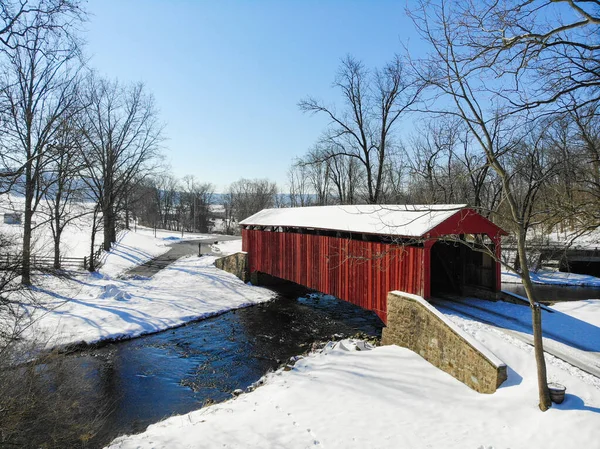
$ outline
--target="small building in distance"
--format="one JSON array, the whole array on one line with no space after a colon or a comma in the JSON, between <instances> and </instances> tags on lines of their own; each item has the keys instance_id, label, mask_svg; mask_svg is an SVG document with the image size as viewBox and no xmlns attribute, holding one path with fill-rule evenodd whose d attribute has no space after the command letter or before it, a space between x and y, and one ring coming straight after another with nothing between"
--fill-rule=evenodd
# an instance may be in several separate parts
<instances>
[{"instance_id":1,"label":"small building in distance","mask_svg":"<svg viewBox=\"0 0 600 449\"><path fill-rule=\"evenodd\" d=\"M22 214L19 212L5 212L4 215L4 222L5 224L16 225L21 225L22 223Z\"/></svg>"},{"instance_id":2,"label":"small building in distance","mask_svg":"<svg viewBox=\"0 0 600 449\"><path fill-rule=\"evenodd\" d=\"M321 206L298 208L266 209L240 222L242 230L243 250L247 252L250 273L262 273L288 280L324 293L329 294L375 312L385 323L387 318L387 293L396 290L419 295L426 299L446 294L465 295L470 294L489 295L500 290L501 284L500 271L501 237L507 233L492 222L465 205L456 205L377 205Z\"/></svg>"}]
</instances>

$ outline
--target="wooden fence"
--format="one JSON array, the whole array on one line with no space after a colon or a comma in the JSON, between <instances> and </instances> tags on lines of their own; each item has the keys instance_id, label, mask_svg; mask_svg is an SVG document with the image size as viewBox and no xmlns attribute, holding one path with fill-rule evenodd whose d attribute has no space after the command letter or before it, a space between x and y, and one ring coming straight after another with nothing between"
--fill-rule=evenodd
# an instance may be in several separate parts
<instances>
[{"instance_id":1,"label":"wooden fence","mask_svg":"<svg viewBox=\"0 0 600 449\"><path fill-rule=\"evenodd\" d=\"M89 256L83 257L60 257L60 268L66 270L78 270L83 269L87 270L89 267ZM21 255L11 254L0 254L0 269L1 271L20 269L22 262ZM30 264L33 269L43 270L54 269L54 256L48 256L32 255L31 257ZM100 247L93 253L94 261L94 269L98 268L100 264L100 257L103 251L102 247Z\"/></svg>"},{"instance_id":2,"label":"wooden fence","mask_svg":"<svg viewBox=\"0 0 600 449\"><path fill-rule=\"evenodd\" d=\"M93 254L93 265L95 270L99 267L99 263L100 257L103 251L103 249L101 245ZM83 261L83 266L87 271L89 264L89 258L88 256L84 256Z\"/></svg>"}]
</instances>

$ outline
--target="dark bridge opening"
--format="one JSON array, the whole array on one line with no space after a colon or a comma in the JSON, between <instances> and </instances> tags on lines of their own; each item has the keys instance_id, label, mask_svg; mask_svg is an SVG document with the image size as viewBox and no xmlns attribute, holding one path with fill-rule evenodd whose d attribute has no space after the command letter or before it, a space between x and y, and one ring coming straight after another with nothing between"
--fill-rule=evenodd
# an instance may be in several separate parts
<instances>
[{"instance_id":1,"label":"dark bridge opening","mask_svg":"<svg viewBox=\"0 0 600 449\"><path fill-rule=\"evenodd\" d=\"M496 283L495 264L493 258L483 251L475 250L471 246L475 247L475 243L464 244L454 241L439 240L431 247L431 292L433 296L446 294L467 295L475 289L494 290Z\"/></svg>"},{"instance_id":2,"label":"dark bridge opening","mask_svg":"<svg viewBox=\"0 0 600 449\"><path fill-rule=\"evenodd\" d=\"M596 277L600 277L600 260L562 260L560 266L560 271L580 274L593 276Z\"/></svg>"}]
</instances>

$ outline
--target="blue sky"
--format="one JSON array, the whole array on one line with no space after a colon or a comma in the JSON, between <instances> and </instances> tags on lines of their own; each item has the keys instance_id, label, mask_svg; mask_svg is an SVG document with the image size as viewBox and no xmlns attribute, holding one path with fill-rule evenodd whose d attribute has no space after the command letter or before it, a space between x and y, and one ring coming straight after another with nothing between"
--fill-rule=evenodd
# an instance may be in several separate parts
<instances>
[{"instance_id":1,"label":"blue sky","mask_svg":"<svg viewBox=\"0 0 600 449\"><path fill-rule=\"evenodd\" d=\"M266 177L284 186L287 171L294 157L302 155L317 139L327 123L324 118L302 114L296 106L299 100L309 95L331 102L336 101L336 92L330 87L341 58L348 53L362 60L370 67L380 66L401 50L401 42L419 45L411 23L404 13L405 1L351 1L295 1L91 0L87 5L90 15L86 36L92 66L104 75L124 81L143 81L154 95L166 126L166 157L176 175L194 174L201 180L214 183L219 191L240 177L255 178Z\"/></svg>"}]
</instances>

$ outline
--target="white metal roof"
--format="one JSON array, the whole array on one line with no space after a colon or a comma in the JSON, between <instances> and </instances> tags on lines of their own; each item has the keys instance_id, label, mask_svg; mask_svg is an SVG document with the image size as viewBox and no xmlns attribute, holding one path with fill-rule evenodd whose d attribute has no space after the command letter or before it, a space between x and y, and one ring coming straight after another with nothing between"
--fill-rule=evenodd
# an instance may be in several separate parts
<instances>
[{"instance_id":1,"label":"white metal roof","mask_svg":"<svg viewBox=\"0 0 600 449\"><path fill-rule=\"evenodd\" d=\"M448 204L444 205L370 205L318 206L291 208L265 209L241 221L240 225L297 227L348 232L376 234L412 237L420 237L465 207L465 204Z\"/></svg>"}]
</instances>

